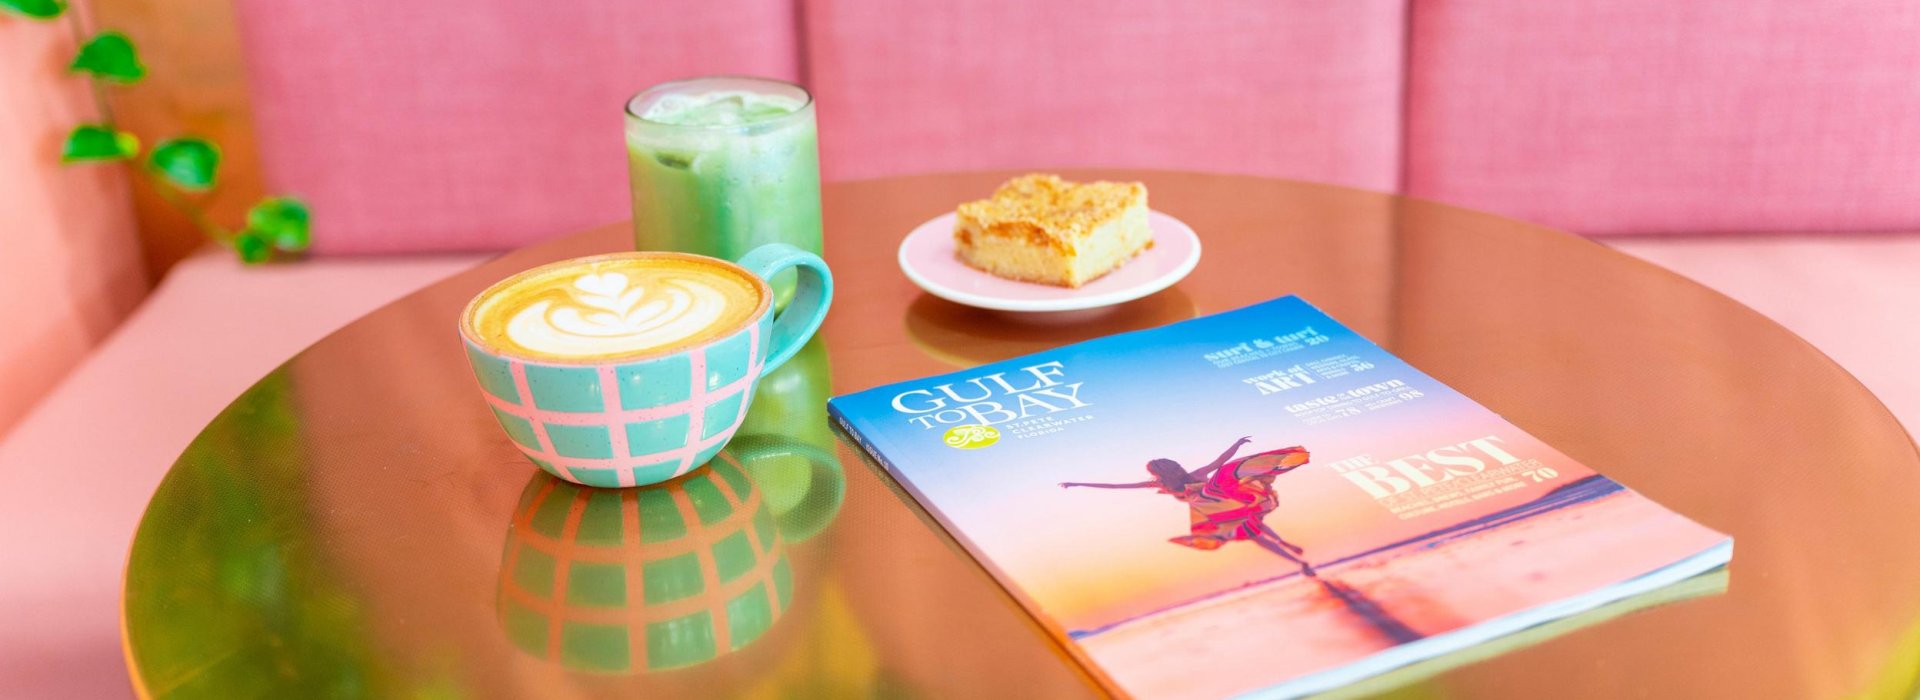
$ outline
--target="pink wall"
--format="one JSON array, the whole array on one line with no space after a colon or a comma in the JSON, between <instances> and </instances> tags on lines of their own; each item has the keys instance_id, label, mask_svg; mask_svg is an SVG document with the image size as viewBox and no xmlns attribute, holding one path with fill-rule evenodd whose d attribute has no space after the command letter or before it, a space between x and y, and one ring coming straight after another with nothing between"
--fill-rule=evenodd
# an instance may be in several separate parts
<instances>
[{"instance_id":1,"label":"pink wall","mask_svg":"<svg viewBox=\"0 0 1920 700\"><path fill-rule=\"evenodd\" d=\"M0 148L0 298L0 388L0 436L4 434L136 305L148 287L133 226L127 179L119 166L62 166L56 161L66 133L72 124L96 118L96 107L85 80L68 74L64 68L74 52L73 32L65 24L34 22L0 14Z\"/></svg>"}]
</instances>

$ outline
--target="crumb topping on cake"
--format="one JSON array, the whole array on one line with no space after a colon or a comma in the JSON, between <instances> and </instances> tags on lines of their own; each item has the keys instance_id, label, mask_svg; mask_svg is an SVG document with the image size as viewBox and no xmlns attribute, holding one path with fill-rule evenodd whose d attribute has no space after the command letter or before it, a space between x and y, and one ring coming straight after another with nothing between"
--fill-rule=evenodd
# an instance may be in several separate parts
<instances>
[{"instance_id":1,"label":"crumb topping on cake","mask_svg":"<svg viewBox=\"0 0 1920 700\"><path fill-rule=\"evenodd\" d=\"M1051 174L1030 174L1010 180L999 187L990 198L965 203L959 206L959 216L978 223L987 232L1006 235L1022 235L1037 243L1071 251L1075 242L1087 236L1098 226L1116 217L1132 202L1145 195L1144 184L1100 181L1085 183L1069 183Z\"/></svg>"}]
</instances>

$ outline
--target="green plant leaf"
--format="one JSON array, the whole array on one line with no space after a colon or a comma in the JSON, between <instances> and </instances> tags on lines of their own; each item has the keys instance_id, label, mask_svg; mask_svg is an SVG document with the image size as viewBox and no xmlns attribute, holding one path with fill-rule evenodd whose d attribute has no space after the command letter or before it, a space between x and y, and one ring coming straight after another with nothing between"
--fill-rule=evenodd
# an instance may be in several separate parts
<instances>
[{"instance_id":1,"label":"green plant leaf","mask_svg":"<svg viewBox=\"0 0 1920 700\"><path fill-rule=\"evenodd\" d=\"M0 11L36 19L50 19L60 16L65 11L66 7L64 0L0 0Z\"/></svg>"},{"instance_id":2,"label":"green plant leaf","mask_svg":"<svg viewBox=\"0 0 1920 700\"><path fill-rule=\"evenodd\" d=\"M255 264L267 261L271 256L273 249L266 237L257 232L248 230L235 235L232 240L232 244L240 260L246 264Z\"/></svg>"},{"instance_id":3,"label":"green plant leaf","mask_svg":"<svg viewBox=\"0 0 1920 700\"><path fill-rule=\"evenodd\" d=\"M62 148L61 159L63 163L122 160L130 159L138 153L139 147L138 139L130 133L99 125L83 125L75 126L68 136Z\"/></svg>"},{"instance_id":4,"label":"green plant leaf","mask_svg":"<svg viewBox=\"0 0 1920 700\"><path fill-rule=\"evenodd\" d=\"M148 157L148 167L182 189L193 191L203 191L211 188L216 182L220 153L215 145L203 139L192 137L181 137L162 141L155 146Z\"/></svg>"},{"instance_id":5,"label":"green plant leaf","mask_svg":"<svg viewBox=\"0 0 1920 700\"><path fill-rule=\"evenodd\" d=\"M138 82L146 73L146 68L140 61L132 42L122 33L115 31L105 31L96 35L81 47L69 68L74 71L90 73L100 79L124 83Z\"/></svg>"},{"instance_id":6,"label":"green plant leaf","mask_svg":"<svg viewBox=\"0 0 1920 700\"><path fill-rule=\"evenodd\" d=\"M260 233L276 248L283 251L294 252L306 249L310 242L310 216L308 207L300 200L288 197L269 197L255 204L248 212L247 221L248 230Z\"/></svg>"}]
</instances>

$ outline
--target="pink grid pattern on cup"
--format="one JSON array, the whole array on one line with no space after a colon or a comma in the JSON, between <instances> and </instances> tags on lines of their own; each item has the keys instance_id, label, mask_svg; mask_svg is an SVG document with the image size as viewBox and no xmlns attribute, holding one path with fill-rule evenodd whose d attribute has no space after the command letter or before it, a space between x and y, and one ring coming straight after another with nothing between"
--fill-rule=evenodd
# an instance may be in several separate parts
<instances>
[{"instance_id":1,"label":"pink grid pattern on cup","mask_svg":"<svg viewBox=\"0 0 1920 700\"><path fill-rule=\"evenodd\" d=\"M483 391L488 404L506 414L529 421L538 448L515 443L525 455L548 464L577 481L583 478L575 469L612 470L620 486L635 486L634 469L667 462L679 462L673 476L684 474L699 466L698 455L723 445L746 415L750 396L744 394L730 426L703 440L706 409L713 404L752 389L764 366L760 342L761 330L758 324L748 325L750 365L740 379L710 390L706 386L707 363L704 349L689 352L690 393L687 399L658 406L636 409L622 409L616 365L598 366L599 386L607 410L593 414L539 409L535 405L526 372L527 365L519 360L506 358L516 394L517 404ZM659 452L629 456L627 424L663 419L682 414L689 416L688 433L681 447ZM606 427L614 457L604 458L563 456L555 449L547 424Z\"/></svg>"}]
</instances>

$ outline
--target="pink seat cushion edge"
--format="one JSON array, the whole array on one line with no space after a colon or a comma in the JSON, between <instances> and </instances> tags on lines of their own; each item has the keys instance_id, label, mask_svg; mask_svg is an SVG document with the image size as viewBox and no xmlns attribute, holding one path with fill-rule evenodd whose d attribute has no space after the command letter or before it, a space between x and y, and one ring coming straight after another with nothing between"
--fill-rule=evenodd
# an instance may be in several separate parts
<instances>
[{"instance_id":1,"label":"pink seat cushion edge","mask_svg":"<svg viewBox=\"0 0 1920 700\"><path fill-rule=\"evenodd\" d=\"M1819 348L1873 391L1906 427L1920 426L1920 369L1913 361L1911 348L1920 346L1920 328L1907 320L1920 316L1920 277L1912 273L1920 267L1920 234L1851 235L1831 234L1814 236L1692 236L1609 240L1614 248L1668 268L1719 291L1769 317Z\"/></svg>"}]
</instances>

